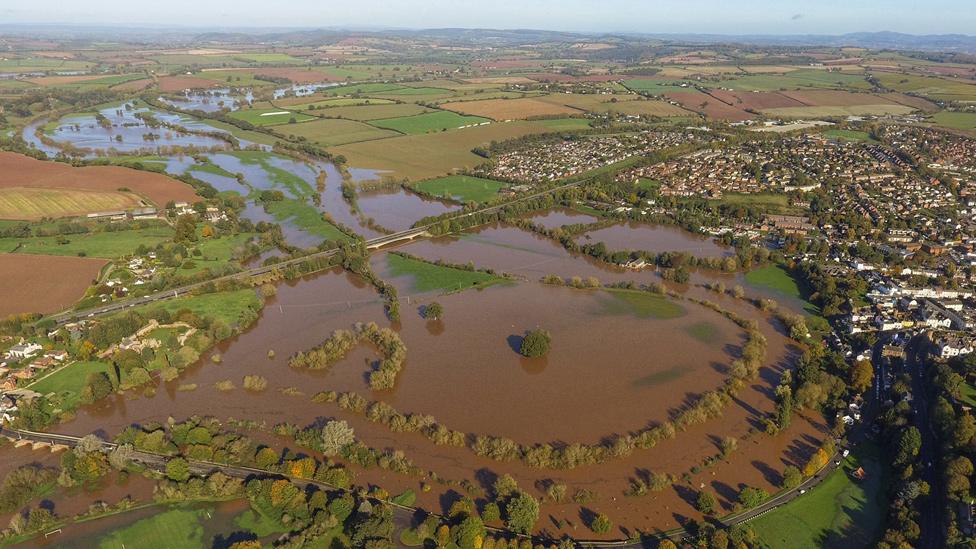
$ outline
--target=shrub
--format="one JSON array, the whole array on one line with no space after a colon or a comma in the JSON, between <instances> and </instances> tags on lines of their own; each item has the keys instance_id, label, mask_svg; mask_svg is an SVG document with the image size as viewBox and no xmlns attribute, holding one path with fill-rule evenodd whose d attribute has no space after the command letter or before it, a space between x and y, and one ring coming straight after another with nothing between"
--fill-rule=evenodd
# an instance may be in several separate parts
<instances>
[{"instance_id":1,"label":"shrub","mask_svg":"<svg viewBox=\"0 0 976 549\"><path fill-rule=\"evenodd\" d=\"M591 522L590 527L593 532L600 534L608 533L612 527L612 523L606 514L600 513Z\"/></svg>"},{"instance_id":2,"label":"shrub","mask_svg":"<svg viewBox=\"0 0 976 549\"><path fill-rule=\"evenodd\" d=\"M245 375L243 379L243 385L245 389L252 391L263 391L267 386L268 380L262 376L256 375Z\"/></svg>"}]
</instances>

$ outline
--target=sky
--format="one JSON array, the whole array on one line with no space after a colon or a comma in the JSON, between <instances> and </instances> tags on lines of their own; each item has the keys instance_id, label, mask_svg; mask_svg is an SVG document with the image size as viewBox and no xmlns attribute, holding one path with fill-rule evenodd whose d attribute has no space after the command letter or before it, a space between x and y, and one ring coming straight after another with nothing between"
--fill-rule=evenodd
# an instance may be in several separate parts
<instances>
[{"instance_id":1,"label":"sky","mask_svg":"<svg viewBox=\"0 0 976 549\"><path fill-rule=\"evenodd\" d=\"M450 27L511 29L520 28L593 32L756 34L841 34L850 32L886 30L916 34L976 33L976 13L971 0L478 0L29 0L0 0L0 23L54 23L207 27L260 27L427 28Z\"/></svg>"}]
</instances>

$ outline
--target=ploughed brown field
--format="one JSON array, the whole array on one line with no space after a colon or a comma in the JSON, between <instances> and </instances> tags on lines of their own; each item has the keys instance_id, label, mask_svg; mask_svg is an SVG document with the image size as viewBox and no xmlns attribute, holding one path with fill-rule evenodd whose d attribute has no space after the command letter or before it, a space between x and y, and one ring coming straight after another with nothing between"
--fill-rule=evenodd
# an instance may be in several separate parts
<instances>
[{"instance_id":1,"label":"ploughed brown field","mask_svg":"<svg viewBox=\"0 0 976 549\"><path fill-rule=\"evenodd\" d=\"M181 202L192 202L199 200L191 186L160 174L115 166L100 166L74 167L64 163L38 160L21 154L0 151L0 188L20 187L25 188L46 188L105 191L115 191L124 187L146 198L159 206L164 206L168 201Z\"/></svg>"},{"instance_id":2,"label":"ploughed brown field","mask_svg":"<svg viewBox=\"0 0 976 549\"><path fill-rule=\"evenodd\" d=\"M147 78L125 82L111 87L114 90L127 92L136 91L140 91L148 87L153 84L153 79Z\"/></svg>"},{"instance_id":3,"label":"ploughed brown field","mask_svg":"<svg viewBox=\"0 0 976 549\"><path fill-rule=\"evenodd\" d=\"M0 317L18 313L51 313L67 308L83 296L85 290L97 276L99 271L108 262L103 259L60 256L17 254L0 254L0 279L3 283L0 287Z\"/></svg>"},{"instance_id":4,"label":"ploughed brown field","mask_svg":"<svg viewBox=\"0 0 976 549\"><path fill-rule=\"evenodd\" d=\"M781 92L781 94L789 98L794 99L806 105L813 106L847 106L870 105L889 103L893 102L877 95L865 93L856 93L838 90L810 90L806 91L791 91Z\"/></svg>"},{"instance_id":5,"label":"ploughed brown field","mask_svg":"<svg viewBox=\"0 0 976 549\"><path fill-rule=\"evenodd\" d=\"M181 91L187 89L202 89L221 86L221 82L203 78L187 76L166 76L158 79L159 88L161 92L168 92Z\"/></svg>"},{"instance_id":6,"label":"ploughed brown field","mask_svg":"<svg viewBox=\"0 0 976 549\"><path fill-rule=\"evenodd\" d=\"M709 95L716 99L734 107L742 109L750 109L759 110L771 108L800 107L808 105L792 97L788 97L778 92L738 92L714 89L710 91Z\"/></svg>"},{"instance_id":7,"label":"ploughed brown field","mask_svg":"<svg viewBox=\"0 0 976 549\"><path fill-rule=\"evenodd\" d=\"M695 91L666 92L666 97L679 103L686 108L703 114L710 118L725 120L738 121L754 118L754 116L739 106L732 106L704 93Z\"/></svg>"}]
</instances>

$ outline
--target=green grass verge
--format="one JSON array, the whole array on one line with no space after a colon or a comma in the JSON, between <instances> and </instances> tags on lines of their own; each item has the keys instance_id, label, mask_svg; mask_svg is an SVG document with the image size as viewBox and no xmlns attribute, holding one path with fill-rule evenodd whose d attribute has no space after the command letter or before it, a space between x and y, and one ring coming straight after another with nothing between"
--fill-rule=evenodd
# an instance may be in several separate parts
<instances>
[{"instance_id":1,"label":"green grass verge","mask_svg":"<svg viewBox=\"0 0 976 549\"><path fill-rule=\"evenodd\" d=\"M793 501L750 522L751 526L766 546L772 549L809 549L829 547L846 548L865 547L873 545L883 529L886 511L884 470L881 464L878 448L872 444L865 443L847 458L842 466L829 475L821 484ZM859 466L864 468L867 473L867 479L856 482L849 474Z\"/></svg>"},{"instance_id":2,"label":"green grass verge","mask_svg":"<svg viewBox=\"0 0 976 549\"><path fill-rule=\"evenodd\" d=\"M411 289L416 292L445 291L457 291L474 287L480 288L507 281L503 278L494 276L485 273L476 271L470 271L432 264L427 262L405 257L397 254L389 253L386 258L390 273L395 277L412 277Z\"/></svg>"},{"instance_id":3,"label":"green grass verge","mask_svg":"<svg viewBox=\"0 0 976 549\"><path fill-rule=\"evenodd\" d=\"M487 202L497 197L499 191L507 186L508 184L488 179L462 175L455 175L419 182L414 186L419 190L433 195L464 202Z\"/></svg>"}]
</instances>

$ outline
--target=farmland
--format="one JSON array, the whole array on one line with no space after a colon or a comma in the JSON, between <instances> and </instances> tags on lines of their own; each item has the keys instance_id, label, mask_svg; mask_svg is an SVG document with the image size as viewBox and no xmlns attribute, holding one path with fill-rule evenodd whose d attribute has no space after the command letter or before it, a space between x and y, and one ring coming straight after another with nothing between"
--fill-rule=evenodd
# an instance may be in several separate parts
<instances>
[{"instance_id":1,"label":"farmland","mask_svg":"<svg viewBox=\"0 0 976 549\"><path fill-rule=\"evenodd\" d=\"M85 256L112 259L131 254L141 245L152 246L172 238L172 230L168 225L148 228L106 232L95 232L62 236L6 237L0 239L0 254L10 253L25 254L41 254L65 256Z\"/></svg>"},{"instance_id":2,"label":"farmland","mask_svg":"<svg viewBox=\"0 0 976 549\"><path fill-rule=\"evenodd\" d=\"M281 109L271 108L266 109L251 109L238 111L231 114L233 118L247 122L257 126L269 126L309 121L314 119L314 117L304 114Z\"/></svg>"},{"instance_id":3,"label":"farmland","mask_svg":"<svg viewBox=\"0 0 976 549\"><path fill-rule=\"evenodd\" d=\"M497 197L499 191L507 185L497 181L470 176L457 175L423 181L413 185L419 190L430 194L463 202L487 202Z\"/></svg>"},{"instance_id":4,"label":"farmland","mask_svg":"<svg viewBox=\"0 0 976 549\"><path fill-rule=\"evenodd\" d=\"M373 100L381 104L375 104L355 106L332 106L306 111L307 114L325 118L343 118L361 121L367 121L417 115L434 111L428 108L418 105L406 103L400 104L382 104L383 100ZM297 107L296 110L305 110Z\"/></svg>"},{"instance_id":5,"label":"farmland","mask_svg":"<svg viewBox=\"0 0 976 549\"><path fill-rule=\"evenodd\" d=\"M42 161L14 153L0 152L0 189L11 188L61 188L65 180L71 180L73 189L107 192L117 192L121 189L127 189L161 206L171 201L194 202L197 198L193 190L190 186L161 174L114 166L93 166L76 168L66 164Z\"/></svg>"},{"instance_id":6,"label":"farmland","mask_svg":"<svg viewBox=\"0 0 976 549\"><path fill-rule=\"evenodd\" d=\"M487 119L475 116L464 116L451 112L442 111L394 118L372 120L370 124L381 128L394 130L404 134L420 134L460 128L487 123Z\"/></svg>"},{"instance_id":7,"label":"farmland","mask_svg":"<svg viewBox=\"0 0 976 549\"><path fill-rule=\"evenodd\" d=\"M577 109L563 105L558 105L532 98L522 99L499 99L475 101L466 101L454 103L442 103L440 107L465 114L490 118L497 121L523 119L539 116L549 116L565 114L576 114L581 112Z\"/></svg>"},{"instance_id":8,"label":"farmland","mask_svg":"<svg viewBox=\"0 0 976 549\"><path fill-rule=\"evenodd\" d=\"M940 126L948 128L963 130L976 130L976 113L958 112L952 112L945 111L934 114L931 118L931 121Z\"/></svg>"},{"instance_id":9,"label":"farmland","mask_svg":"<svg viewBox=\"0 0 976 549\"><path fill-rule=\"evenodd\" d=\"M0 316L28 312L49 313L66 309L82 297L87 287L98 275L106 261L101 259L42 255L12 254L0 253L0 277L4 282L0 294Z\"/></svg>"},{"instance_id":10,"label":"farmland","mask_svg":"<svg viewBox=\"0 0 976 549\"><path fill-rule=\"evenodd\" d=\"M139 206L141 202L138 197L130 193L111 191L83 190L47 188L25 188L8 187L0 189L0 218L32 220L48 217L65 217L82 215L93 212L123 210Z\"/></svg>"},{"instance_id":11,"label":"farmland","mask_svg":"<svg viewBox=\"0 0 976 549\"><path fill-rule=\"evenodd\" d=\"M312 121L299 124L291 124L278 128L278 131L292 135L306 138L310 141L323 146L333 146L385 138L398 135L396 132L375 127L355 120L337 119L312 119Z\"/></svg>"}]
</instances>

